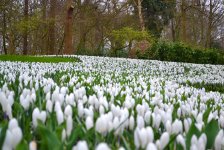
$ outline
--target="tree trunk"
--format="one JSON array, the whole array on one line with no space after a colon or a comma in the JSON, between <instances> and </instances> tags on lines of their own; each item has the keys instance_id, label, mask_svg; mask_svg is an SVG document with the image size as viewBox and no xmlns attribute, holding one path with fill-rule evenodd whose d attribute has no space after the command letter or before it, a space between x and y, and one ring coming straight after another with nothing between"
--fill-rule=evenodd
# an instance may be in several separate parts
<instances>
[{"instance_id":1,"label":"tree trunk","mask_svg":"<svg viewBox=\"0 0 224 150\"><path fill-rule=\"evenodd\" d=\"M85 45L86 39L86 34L87 36L86 31L86 24L85 26L86 22L84 21L85 19L85 12L86 10L81 7L80 10L80 12L79 17L81 21L80 20L79 27L79 32L80 30L79 39L79 43L77 47L77 51L83 51L87 48L85 48L86 43ZM81 2L80 0L80 4L81 6Z\"/></svg>"},{"instance_id":2,"label":"tree trunk","mask_svg":"<svg viewBox=\"0 0 224 150\"><path fill-rule=\"evenodd\" d=\"M47 0L42 0L42 11L43 15L42 13L43 23L43 29L41 30L45 31L42 33L45 34L46 23L47 19L46 21L47 17ZM42 42L43 46L42 44L41 54L47 54L48 53L47 50L47 39L45 35L43 35Z\"/></svg>"},{"instance_id":3,"label":"tree trunk","mask_svg":"<svg viewBox=\"0 0 224 150\"><path fill-rule=\"evenodd\" d=\"M171 19L171 29L172 37L172 41L175 42L176 40L176 35L175 28L174 19Z\"/></svg>"},{"instance_id":4,"label":"tree trunk","mask_svg":"<svg viewBox=\"0 0 224 150\"><path fill-rule=\"evenodd\" d=\"M66 13L65 28L65 43L64 54L71 54L75 53L73 51L73 35L72 37L73 32L72 28L73 22L73 13L74 7L72 1L73 0L67 0L67 5L66 9L67 7Z\"/></svg>"},{"instance_id":5,"label":"tree trunk","mask_svg":"<svg viewBox=\"0 0 224 150\"><path fill-rule=\"evenodd\" d=\"M207 32L206 39L206 48L211 48L212 36L212 24L213 14L212 10L213 12L213 7L212 0L210 0L209 9L208 24Z\"/></svg>"},{"instance_id":6,"label":"tree trunk","mask_svg":"<svg viewBox=\"0 0 224 150\"><path fill-rule=\"evenodd\" d=\"M9 35L9 43L8 50L9 54L14 54L15 52L15 50L14 39L15 41L13 33L10 32Z\"/></svg>"},{"instance_id":7,"label":"tree trunk","mask_svg":"<svg viewBox=\"0 0 224 150\"><path fill-rule=\"evenodd\" d=\"M137 2L138 13L140 25L142 31L145 31L145 25L142 12L142 7L141 3L142 5L142 0L137 0Z\"/></svg>"},{"instance_id":8,"label":"tree trunk","mask_svg":"<svg viewBox=\"0 0 224 150\"><path fill-rule=\"evenodd\" d=\"M204 47L205 47L205 42L204 27L204 14L202 13L200 13L200 25L201 23L200 28L201 29L200 36L200 42L201 40L200 44ZM205 5L203 2L201 5L201 11L204 12L205 12Z\"/></svg>"},{"instance_id":9,"label":"tree trunk","mask_svg":"<svg viewBox=\"0 0 224 150\"><path fill-rule=\"evenodd\" d=\"M50 16L49 31L49 47L48 51L50 55L56 54L55 53L55 14L56 4L56 0L50 0Z\"/></svg>"},{"instance_id":10,"label":"tree trunk","mask_svg":"<svg viewBox=\"0 0 224 150\"><path fill-rule=\"evenodd\" d=\"M27 27L24 32L23 39L23 54L26 55L28 54L28 32ZM26 23L28 20L28 7L29 1L27 0L25 0L24 11L24 15Z\"/></svg>"},{"instance_id":11,"label":"tree trunk","mask_svg":"<svg viewBox=\"0 0 224 150\"><path fill-rule=\"evenodd\" d=\"M186 9L186 4L185 0L182 0L181 5L181 23L182 27L181 25L182 29L182 33L181 40L184 42L186 42L187 37L186 30L186 22L187 24L186 17L186 12L185 7Z\"/></svg>"},{"instance_id":12,"label":"tree trunk","mask_svg":"<svg viewBox=\"0 0 224 150\"><path fill-rule=\"evenodd\" d=\"M3 36L2 34L3 40L3 50L5 54L7 54L6 41L6 14L5 9L4 7L3 14Z\"/></svg>"}]
</instances>

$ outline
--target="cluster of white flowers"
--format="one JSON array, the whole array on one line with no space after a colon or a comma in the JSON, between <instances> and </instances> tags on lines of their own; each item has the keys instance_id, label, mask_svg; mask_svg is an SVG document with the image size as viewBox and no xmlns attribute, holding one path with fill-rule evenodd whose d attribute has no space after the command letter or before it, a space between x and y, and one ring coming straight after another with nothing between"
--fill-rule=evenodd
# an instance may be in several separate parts
<instances>
[{"instance_id":1,"label":"cluster of white flowers","mask_svg":"<svg viewBox=\"0 0 224 150\"><path fill-rule=\"evenodd\" d=\"M56 120L55 124L59 126L63 126L62 137L62 141L69 139L77 123L82 123L84 132L88 132L92 129L98 134L105 138L109 133L113 133L114 138L122 137L126 130L132 135L133 139L128 139L133 141L136 149L161 150L167 147L171 140L180 145L185 149L206 149L208 138L204 132L205 126L213 120L218 120L219 131L215 138L213 148L220 150L224 147L224 94L217 92L206 92L205 88L199 89L189 86L184 86L182 83L189 81L192 83L215 83L224 84L224 66L205 65L167 62L141 60L117 58L91 57L84 56L78 56L83 62L75 63L60 63L56 64L38 63L0 62L0 79L2 79L0 86L0 98L1 108L5 114L10 119L14 117L12 108L15 98L14 99L15 92L19 95L18 102L27 113L32 109L32 119L33 131L38 125L38 120L46 125L49 118L55 115ZM14 149L21 139L15 140L12 135L16 132L23 137L17 122L12 124L17 124L15 129L9 126L4 144L5 147L13 146ZM189 147L186 142L186 136L190 129L193 123L197 130L201 133L200 137L192 135ZM86 141L82 139L74 143L73 149L78 150L82 149L89 150L88 143L93 141ZM110 149L110 143L94 143L96 150L102 150ZM13 91L10 87L14 82L18 82L18 91ZM36 143L31 141L29 146L37 149ZM119 141L117 148L122 149L126 145L119 145ZM9 141L15 141L10 144Z\"/></svg>"},{"instance_id":2,"label":"cluster of white flowers","mask_svg":"<svg viewBox=\"0 0 224 150\"><path fill-rule=\"evenodd\" d=\"M2 109L6 116L10 118L10 120L13 116L12 115L12 106L14 102L14 92L9 90L6 84L4 84L2 88L1 90L0 88L0 102Z\"/></svg>"},{"instance_id":3,"label":"cluster of white flowers","mask_svg":"<svg viewBox=\"0 0 224 150\"><path fill-rule=\"evenodd\" d=\"M2 149L5 150L10 150L15 149L18 144L19 144L22 139L23 136L21 128L18 125L18 123L16 119L14 118L10 120L8 125L8 129L7 129L5 138L4 143Z\"/></svg>"}]
</instances>

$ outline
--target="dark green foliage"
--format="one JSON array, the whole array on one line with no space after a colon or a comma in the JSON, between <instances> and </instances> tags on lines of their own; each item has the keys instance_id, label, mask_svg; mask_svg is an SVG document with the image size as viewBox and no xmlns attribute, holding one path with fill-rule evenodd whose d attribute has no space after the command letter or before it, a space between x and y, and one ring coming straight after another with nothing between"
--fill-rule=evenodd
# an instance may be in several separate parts
<instances>
[{"instance_id":1,"label":"dark green foliage","mask_svg":"<svg viewBox=\"0 0 224 150\"><path fill-rule=\"evenodd\" d=\"M194 48L190 46L186 45L182 43L162 42L161 41L154 43L150 49L149 49L143 54L138 53L138 58L147 59L158 60L165 61L184 62L190 63L207 64L224 64L224 55L218 52L217 50L213 49L206 49Z\"/></svg>"},{"instance_id":2,"label":"dark green foliage","mask_svg":"<svg viewBox=\"0 0 224 150\"><path fill-rule=\"evenodd\" d=\"M143 0L142 5L143 10L145 17L145 24L147 29L156 37L160 37L160 35L165 25L166 25L169 23L170 19L172 19L174 15L175 5L175 0L163 1L165 0Z\"/></svg>"},{"instance_id":3,"label":"dark green foliage","mask_svg":"<svg viewBox=\"0 0 224 150\"><path fill-rule=\"evenodd\" d=\"M28 62L34 62L51 63L68 62L78 62L81 61L77 58L73 57L64 57L66 56L61 57L57 56L58 57L44 56L30 56L14 55L0 55L0 61L11 61Z\"/></svg>"},{"instance_id":4,"label":"dark green foliage","mask_svg":"<svg viewBox=\"0 0 224 150\"><path fill-rule=\"evenodd\" d=\"M194 86L192 87L200 89L204 88L206 92L211 92L209 91L215 92L224 93L224 85L221 83L215 83L217 84L213 83L214 84L210 83L202 83L204 82L200 83L192 83L188 82L187 85L190 86ZM182 84L185 85L187 84Z\"/></svg>"}]
</instances>

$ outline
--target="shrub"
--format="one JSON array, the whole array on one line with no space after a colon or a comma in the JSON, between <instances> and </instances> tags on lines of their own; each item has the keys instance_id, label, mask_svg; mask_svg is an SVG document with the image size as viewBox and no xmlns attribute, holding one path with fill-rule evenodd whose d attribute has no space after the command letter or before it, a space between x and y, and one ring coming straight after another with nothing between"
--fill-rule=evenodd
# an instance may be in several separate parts
<instances>
[{"instance_id":1,"label":"shrub","mask_svg":"<svg viewBox=\"0 0 224 150\"><path fill-rule=\"evenodd\" d=\"M215 49L205 49L195 48L182 43L177 42L173 43L174 42L168 42L160 41L155 43L154 43L151 48L150 48L143 54L137 53L138 58L144 59L148 59L166 61L185 62L191 63L195 63L204 64L204 63L209 64L224 64L224 55L219 52Z\"/></svg>"}]
</instances>

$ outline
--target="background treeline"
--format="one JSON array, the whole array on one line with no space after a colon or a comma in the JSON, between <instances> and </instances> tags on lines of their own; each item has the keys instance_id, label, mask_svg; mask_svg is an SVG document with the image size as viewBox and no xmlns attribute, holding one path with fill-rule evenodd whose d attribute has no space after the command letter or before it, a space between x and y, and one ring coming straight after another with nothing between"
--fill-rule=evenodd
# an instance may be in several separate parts
<instances>
[{"instance_id":1,"label":"background treeline","mask_svg":"<svg viewBox=\"0 0 224 150\"><path fill-rule=\"evenodd\" d=\"M172 53L181 53L182 51L188 53L197 53L196 49L200 49L200 53L204 54L205 49L211 49L207 51L217 52L217 55L221 55L224 48L224 0L1 0L0 7L0 53L11 54L76 54L99 55L131 57L138 57L150 58L153 56L146 56L152 53L158 53L158 47L166 47L164 55ZM161 58L161 60L172 60L172 58L180 59L173 55ZM182 43L189 46L176 46ZM173 46L170 42L174 42ZM159 57L159 54L154 55ZM168 53L167 51L173 51ZM201 54L196 55L201 56Z\"/></svg>"}]
</instances>

